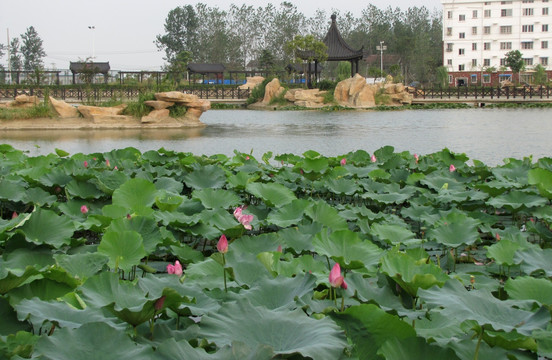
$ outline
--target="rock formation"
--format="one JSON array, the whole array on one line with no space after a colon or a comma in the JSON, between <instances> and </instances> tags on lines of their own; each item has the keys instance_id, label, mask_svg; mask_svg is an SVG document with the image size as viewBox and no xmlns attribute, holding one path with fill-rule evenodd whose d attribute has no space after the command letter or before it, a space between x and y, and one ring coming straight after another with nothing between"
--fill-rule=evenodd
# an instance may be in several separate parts
<instances>
[{"instance_id":1,"label":"rock formation","mask_svg":"<svg viewBox=\"0 0 552 360\"><path fill-rule=\"evenodd\" d=\"M170 92L156 93L155 97L157 101L149 102L145 102L147 106L151 106L158 111L164 109L168 111L167 108L173 106L185 106L187 109L183 120L193 125L194 124L198 125L201 124L199 118L203 113L211 108L211 104L209 100L201 99L196 95L183 93L176 91L172 91ZM161 113L157 112L145 119L143 117L142 122L151 122L153 116L158 122L162 117ZM166 116L168 118L168 112Z\"/></svg>"},{"instance_id":2,"label":"rock formation","mask_svg":"<svg viewBox=\"0 0 552 360\"><path fill-rule=\"evenodd\" d=\"M342 106L356 108L367 108L375 106L375 91L374 86L366 83L366 79L357 73L354 77L339 82L336 87L334 93L334 97L337 103Z\"/></svg>"},{"instance_id":3,"label":"rock formation","mask_svg":"<svg viewBox=\"0 0 552 360\"><path fill-rule=\"evenodd\" d=\"M263 104L269 104L272 99L281 95L285 90L281 85L278 79L276 78L275 78L267 84L265 88L265 93L264 98L262 101Z\"/></svg>"},{"instance_id":4,"label":"rock formation","mask_svg":"<svg viewBox=\"0 0 552 360\"><path fill-rule=\"evenodd\" d=\"M51 97L49 97L50 104L51 104L54 110L58 115L61 118L69 118L78 117L79 113L76 107L73 106L68 104L64 101L60 100L56 100L55 98Z\"/></svg>"},{"instance_id":5,"label":"rock formation","mask_svg":"<svg viewBox=\"0 0 552 360\"><path fill-rule=\"evenodd\" d=\"M250 90L254 88L258 85L262 83L264 81L264 77L260 76L255 76L251 77L246 77L246 83L242 85L239 86L239 89L245 90L246 89L250 89Z\"/></svg>"},{"instance_id":6,"label":"rock formation","mask_svg":"<svg viewBox=\"0 0 552 360\"><path fill-rule=\"evenodd\" d=\"M7 106L9 108L27 108L32 107L38 105L39 101L36 95L27 95L23 94L15 97L15 100L8 103Z\"/></svg>"},{"instance_id":7,"label":"rock formation","mask_svg":"<svg viewBox=\"0 0 552 360\"><path fill-rule=\"evenodd\" d=\"M95 122L114 121L121 120L127 120L131 117L122 115L127 106L126 104L122 104L117 106L109 107L90 106L82 105L78 106L77 109L82 115L86 119L91 120Z\"/></svg>"},{"instance_id":8,"label":"rock formation","mask_svg":"<svg viewBox=\"0 0 552 360\"><path fill-rule=\"evenodd\" d=\"M324 96L328 91L321 91L318 89L289 89L283 97L287 100L294 103L294 105L306 107L311 108L320 108L326 105L324 102Z\"/></svg>"}]
</instances>

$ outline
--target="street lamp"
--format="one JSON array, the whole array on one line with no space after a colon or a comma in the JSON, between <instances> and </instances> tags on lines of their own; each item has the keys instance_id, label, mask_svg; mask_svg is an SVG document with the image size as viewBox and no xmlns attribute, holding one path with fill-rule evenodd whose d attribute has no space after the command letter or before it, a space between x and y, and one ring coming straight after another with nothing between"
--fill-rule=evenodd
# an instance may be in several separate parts
<instances>
[{"instance_id":1,"label":"street lamp","mask_svg":"<svg viewBox=\"0 0 552 360\"><path fill-rule=\"evenodd\" d=\"M96 59L95 58L95 36L94 34L95 26L88 26L88 29L92 30L92 60Z\"/></svg>"},{"instance_id":2,"label":"street lamp","mask_svg":"<svg viewBox=\"0 0 552 360\"><path fill-rule=\"evenodd\" d=\"M383 51L386 50L387 50L387 46L383 45L384 43L384 41L380 41L380 45L375 48L378 50L380 50L380 76L383 77Z\"/></svg>"}]
</instances>

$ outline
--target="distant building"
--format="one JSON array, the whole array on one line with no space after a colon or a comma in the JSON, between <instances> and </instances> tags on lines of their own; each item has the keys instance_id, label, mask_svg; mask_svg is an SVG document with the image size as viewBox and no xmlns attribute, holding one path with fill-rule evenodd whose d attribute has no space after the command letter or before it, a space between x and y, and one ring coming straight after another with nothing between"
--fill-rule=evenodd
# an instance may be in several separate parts
<instances>
[{"instance_id":1,"label":"distant building","mask_svg":"<svg viewBox=\"0 0 552 360\"><path fill-rule=\"evenodd\" d=\"M443 65L447 67L449 72L449 86L477 85L496 85L502 80L511 79L511 70L505 71L505 54L512 50L520 50L526 65L526 71L521 74L521 81L531 82L533 67L539 64L546 68L549 78L552 73L552 14L550 0L515 0L505 1L495 0L487 1L465 0L442 0L443 8ZM487 71L494 68L495 71Z\"/></svg>"}]
</instances>

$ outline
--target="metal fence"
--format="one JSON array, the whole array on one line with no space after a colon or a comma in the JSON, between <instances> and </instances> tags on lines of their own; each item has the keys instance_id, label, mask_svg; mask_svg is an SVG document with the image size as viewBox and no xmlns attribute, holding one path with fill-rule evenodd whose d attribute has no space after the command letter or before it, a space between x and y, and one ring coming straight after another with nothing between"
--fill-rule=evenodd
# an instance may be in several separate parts
<instances>
[{"instance_id":1,"label":"metal fence","mask_svg":"<svg viewBox=\"0 0 552 360\"><path fill-rule=\"evenodd\" d=\"M414 97L420 99L464 99L462 98L478 99L482 98L489 99L550 99L552 96L552 89L548 86L524 86L522 87L462 87L418 89L410 90Z\"/></svg>"}]
</instances>

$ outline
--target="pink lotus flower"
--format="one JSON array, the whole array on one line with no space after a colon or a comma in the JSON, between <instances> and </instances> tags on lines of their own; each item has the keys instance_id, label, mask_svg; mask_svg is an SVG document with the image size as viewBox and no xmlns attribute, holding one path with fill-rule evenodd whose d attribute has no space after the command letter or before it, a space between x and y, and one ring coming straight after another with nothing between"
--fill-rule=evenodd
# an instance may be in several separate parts
<instances>
[{"instance_id":1,"label":"pink lotus flower","mask_svg":"<svg viewBox=\"0 0 552 360\"><path fill-rule=\"evenodd\" d=\"M105 161L107 167L110 167L110 163L108 159L106 159L106 163Z\"/></svg>"},{"instance_id":2,"label":"pink lotus flower","mask_svg":"<svg viewBox=\"0 0 552 360\"><path fill-rule=\"evenodd\" d=\"M277 250L277 252L282 253L282 246L280 245L278 245Z\"/></svg>"},{"instance_id":3,"label":"pink lotus flower","mask_svg":"<svg viewBox=\"0 0 552 360\"><path fill-rule=\"evenodd\" d=\"M217 244L217 250L221 253L223 254L227 253L228 249L228 242L226 237L223 233L219 239L218 243Z\"/></svg>"},{"instance_id":4,"label":"pink lotus flower","mask_svg":"<svg viewBox=\"0 0 552 360\"><path fill-rule=\"evenodd\" d=\"M88 166L88 162L86 161L84 161L84 167L87 168Z\"/></svg>"},{"instance_id":5,"label":"pink lotus flower","mask_svg":"<svg viewBox=\"0 0 552 360\"><path fill-rule=\"evenodd\" d=\"M84 214L88 213L89 210L87 206L86 205L82 205L80 209L81 213Z\"/></svg>"},{"instance_id":6,"label":"pink lotus flower","mask_svg":"<svg viewBox=\"0 0 552 360\"><path fill-rule=\"evenodd\" d=\"M497 241L500 241L501 239L500 235L498 234L500 233L496 233L495 236Z\"/></svg>"},{"instance_id":7,"label":"pink lotus flower","mask_svg":"<svg viewBox=\"0 0 552 360\"><path fill-rule=\"evenodd\" d=\"M118 170L118 167L116 166L115 165L114 170Z\"/></svg>"},{"instance_id":8,"label":"pink lotus flower","mask_svg":"<svg viewBox=\"0 0 552 360\"><path fill-rule=\"evenodd\" d=\"M372 163L374 163L378 160L377 159L373 153L370 159Z\"/></svg>"},{"instance_id":9,"label":"pink lotus flower","mask_svg":"<svg viewBox=\"0 0 552 360\"><path fill-rule=\"evenodd\" d=\"M176 260L174 265L170 264L167 265L167 273L170 274L174 274L179 276L182 275L183 271L182 267L179 261L177 260Z\"/></svg>"},{"instance_id":10,"label":"pink lotus flower","mask_svg":"<svg viewBox=\"0 0 552 360\"><path fill-rule=\"evenodd\" d=\"M246 155L245 160L250 160L250 158L251 157L247 156Z\"/></svg>"},{"instance_id":11,"label":"pink lotus flower","mask_svg":"<svg viewBox=\"0 0 552 360\"><path fill-rule=\"evenodd\" d=\"M345 281L343 276L341 275L341 271L339 263L336 263L330 272L329 277L329 281L331 286L336 288L338 287L342 287L343 289L347 289L347 285Z\"/></svg>"},{"instance_id":12,"label":"pink lotus flower","mask_svg":"<svg viewBox=\"0 0 552 360\"><path fill-rule=\"evenodd\" d=\"M342 158L340 162L341 166L342 166L346 165L346 158Z\"/></svg>"},{"instance_id":13,"label":"pink lotus flower","mask_svg":"<svg viewBox=\"0 0 552 360\"><path fill-rule=\"evenodd\" d=\"M418 154L415 153L414 156L416 163L416 165L419 161L419 157Z\"/></svg>"},{"instance_id":14,"label":"pink lotus flower","mask_svg":"<svg viewBox=\"0 0 552 360\"><path fill-rule=\"evenodd\" d=\"M163 309L163 306L166 298L165 294L158 299L156 301L154 305L155 310L159 311Z\"/></svg>"},{"instance_id":15,"label":"pink lotus flower","mask_svg":"<svg viewBox=\"0 0 552 360\"><path fill-rule=\"evenodd\" d=\"M247 207L242 205L234 210L233 214L236 219L243 225L245 229L249 230L253 229L250 223L253 219L253 215L247 215L242 213L242 211Z\"/></svg>"},{"instance_id":16,"label":"pink lotus flower","mask_svg":"<svg viewBox=\"0 0 552 360\"><path fill-rule=\"evenodd\" d=\"M14 219L18 217L18 215L16 211L13 211L12 215L12 219Z\"/></svg>"},{"instance_id":17,"label":"pink lotus flower","mask_svg":"<svg viewBox=\"0 0 552 360\"><path fill-rule=\"evenodd\" d=\"M454 172L456 169L454 165L452 163L449 167L449 171L452 172Z\"/></svg>"}]
</instances>

